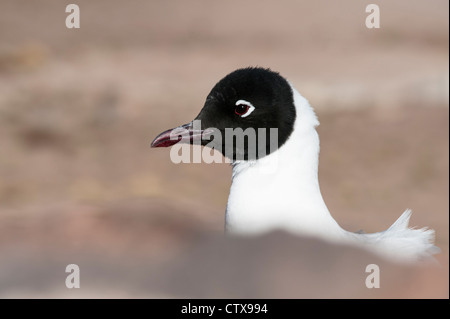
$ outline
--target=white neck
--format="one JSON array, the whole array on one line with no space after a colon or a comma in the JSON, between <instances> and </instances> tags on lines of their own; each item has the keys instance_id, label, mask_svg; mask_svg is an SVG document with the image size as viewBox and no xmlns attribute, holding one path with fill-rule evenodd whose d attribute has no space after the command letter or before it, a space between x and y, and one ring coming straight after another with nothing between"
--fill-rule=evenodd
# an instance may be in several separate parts
<instances>
[{"instance_id":1,"label":"white neck","mask_svg":"<svg viewBox=\"0 0 450 319\"><path fill-rule=\"evenodd\" d=\"M343 231L329 213L321 194L318 179L319 138L315 128L319 123L315 114L308 102L293 88L296 111L296 118L293 132L286 142L276 151L254 162L243 161L233 165L233 179L227 206L226 219L227 231L245 234L259 233L274 229L282 229L306 235L320 235L324 237L333 238L340 235Z\"/></svg>"}]
</instances>

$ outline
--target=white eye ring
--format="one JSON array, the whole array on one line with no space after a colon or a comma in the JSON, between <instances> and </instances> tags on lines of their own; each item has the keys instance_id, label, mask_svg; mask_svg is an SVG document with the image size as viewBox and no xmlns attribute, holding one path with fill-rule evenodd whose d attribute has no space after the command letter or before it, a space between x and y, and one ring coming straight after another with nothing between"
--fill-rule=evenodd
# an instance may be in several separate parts
<instances>
[{"instance_id":1,"label":"white eye ring","mask_svg":"<svg viewBox=\"0 0 450 319\"><path fill-rule=\"evenodd\" d=\"M250 102L243 100L238 100L235 105L237 106L240 105L244 105L248 106L248 107L247 111L243 114L241 114L235 113L237 114L243 118L244 118L248 116L253 112L255 108Z\"/></svg>"}]
</instances>

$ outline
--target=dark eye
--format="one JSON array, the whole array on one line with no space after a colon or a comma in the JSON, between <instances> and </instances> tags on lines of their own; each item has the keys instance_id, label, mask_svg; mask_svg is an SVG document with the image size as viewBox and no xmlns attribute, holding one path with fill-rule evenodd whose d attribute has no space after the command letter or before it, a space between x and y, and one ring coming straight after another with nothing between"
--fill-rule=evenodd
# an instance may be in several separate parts
<instances>
[{"instance_id":1,"label":"dark eye","mask_svg":"<svg viewBox=\"0 0 450 319\"><path fill-rule=\"evenodd\" d=\"M255 107L249 102L244 100L240 100L236 102L235 113L236 114L241 117L244 118L251 114L254 111Z\"/></svg>"},{"instance_id":2,"label":"dark eye","mask_svg":"<svg viewBox=\"0 0 450 319\"><path fill-rule=\"evenodd\" d=\"M235 107L235 114L239 115L240 116L241 116L245 115L248 111L250 107L249 106L249 105L240 104Z\"/></svg>"}]
</instances>

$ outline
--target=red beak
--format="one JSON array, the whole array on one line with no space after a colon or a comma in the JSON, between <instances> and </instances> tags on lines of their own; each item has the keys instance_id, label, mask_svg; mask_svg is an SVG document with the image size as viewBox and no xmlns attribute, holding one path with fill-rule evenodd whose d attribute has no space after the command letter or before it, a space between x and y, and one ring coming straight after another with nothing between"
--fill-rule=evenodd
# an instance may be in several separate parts
<instances>
[{"instance_id":1,"label":"red beak","mask_svg":"<svg viewBox=\"0 0 450 319\"><path fill-rule=\"evenodd\" d=\"M195 144L201 144L202 136L205 135L209 135L213 131L210 129L203 130L199 129L194 129L192 121L190 123L171 129L165 131L161 133L155 138L151 144L151 148L158 147L168 147L176 144L179 142L184 143L188 143L192 144L198 142Z\"/></svg>"}]
</instances>

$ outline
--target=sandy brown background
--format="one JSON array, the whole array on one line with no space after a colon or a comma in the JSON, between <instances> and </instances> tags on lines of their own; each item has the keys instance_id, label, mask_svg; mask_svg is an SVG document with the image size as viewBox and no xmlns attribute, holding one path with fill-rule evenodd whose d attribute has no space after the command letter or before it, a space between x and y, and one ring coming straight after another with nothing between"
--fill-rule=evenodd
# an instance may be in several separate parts
<instances>
[{"instance_id":1,"label":"sandy brown background","mask_svg":"<svg viewBox=\"0 0 450 319\"><path fill-rule=\"evenodd\" d=\"M333 1L211 1L201 0L181 1L75 1L81 8L81 29L66 29L65 1L26 1L0 0L0 296L4 298L130 297L277 298L448 298L449 197L448 36L448 0L376 1L381 11L381 29L366 29L366 3L357 0ZM231 70L247 66L267 66L287 77L315 108L320 120L321 153L319 175L324 198L335 219L347 230L373 232L385 229L407 208L413 209L411 225L436 229L436 243L442 250L438 267L405 267L392 264L364 252L280 233L269 234L260 238L223 240L224 213L232 173L228 164L172 164L168 149L149 149L150 142L160 131L188 122L197 115L211 87ZM382 288L375 290L364 287L366 264L379 263L382 273ZM64 286L66 264L77 263L81 270L81 289L69 290Z\"/></svg>"}]
</instances>

